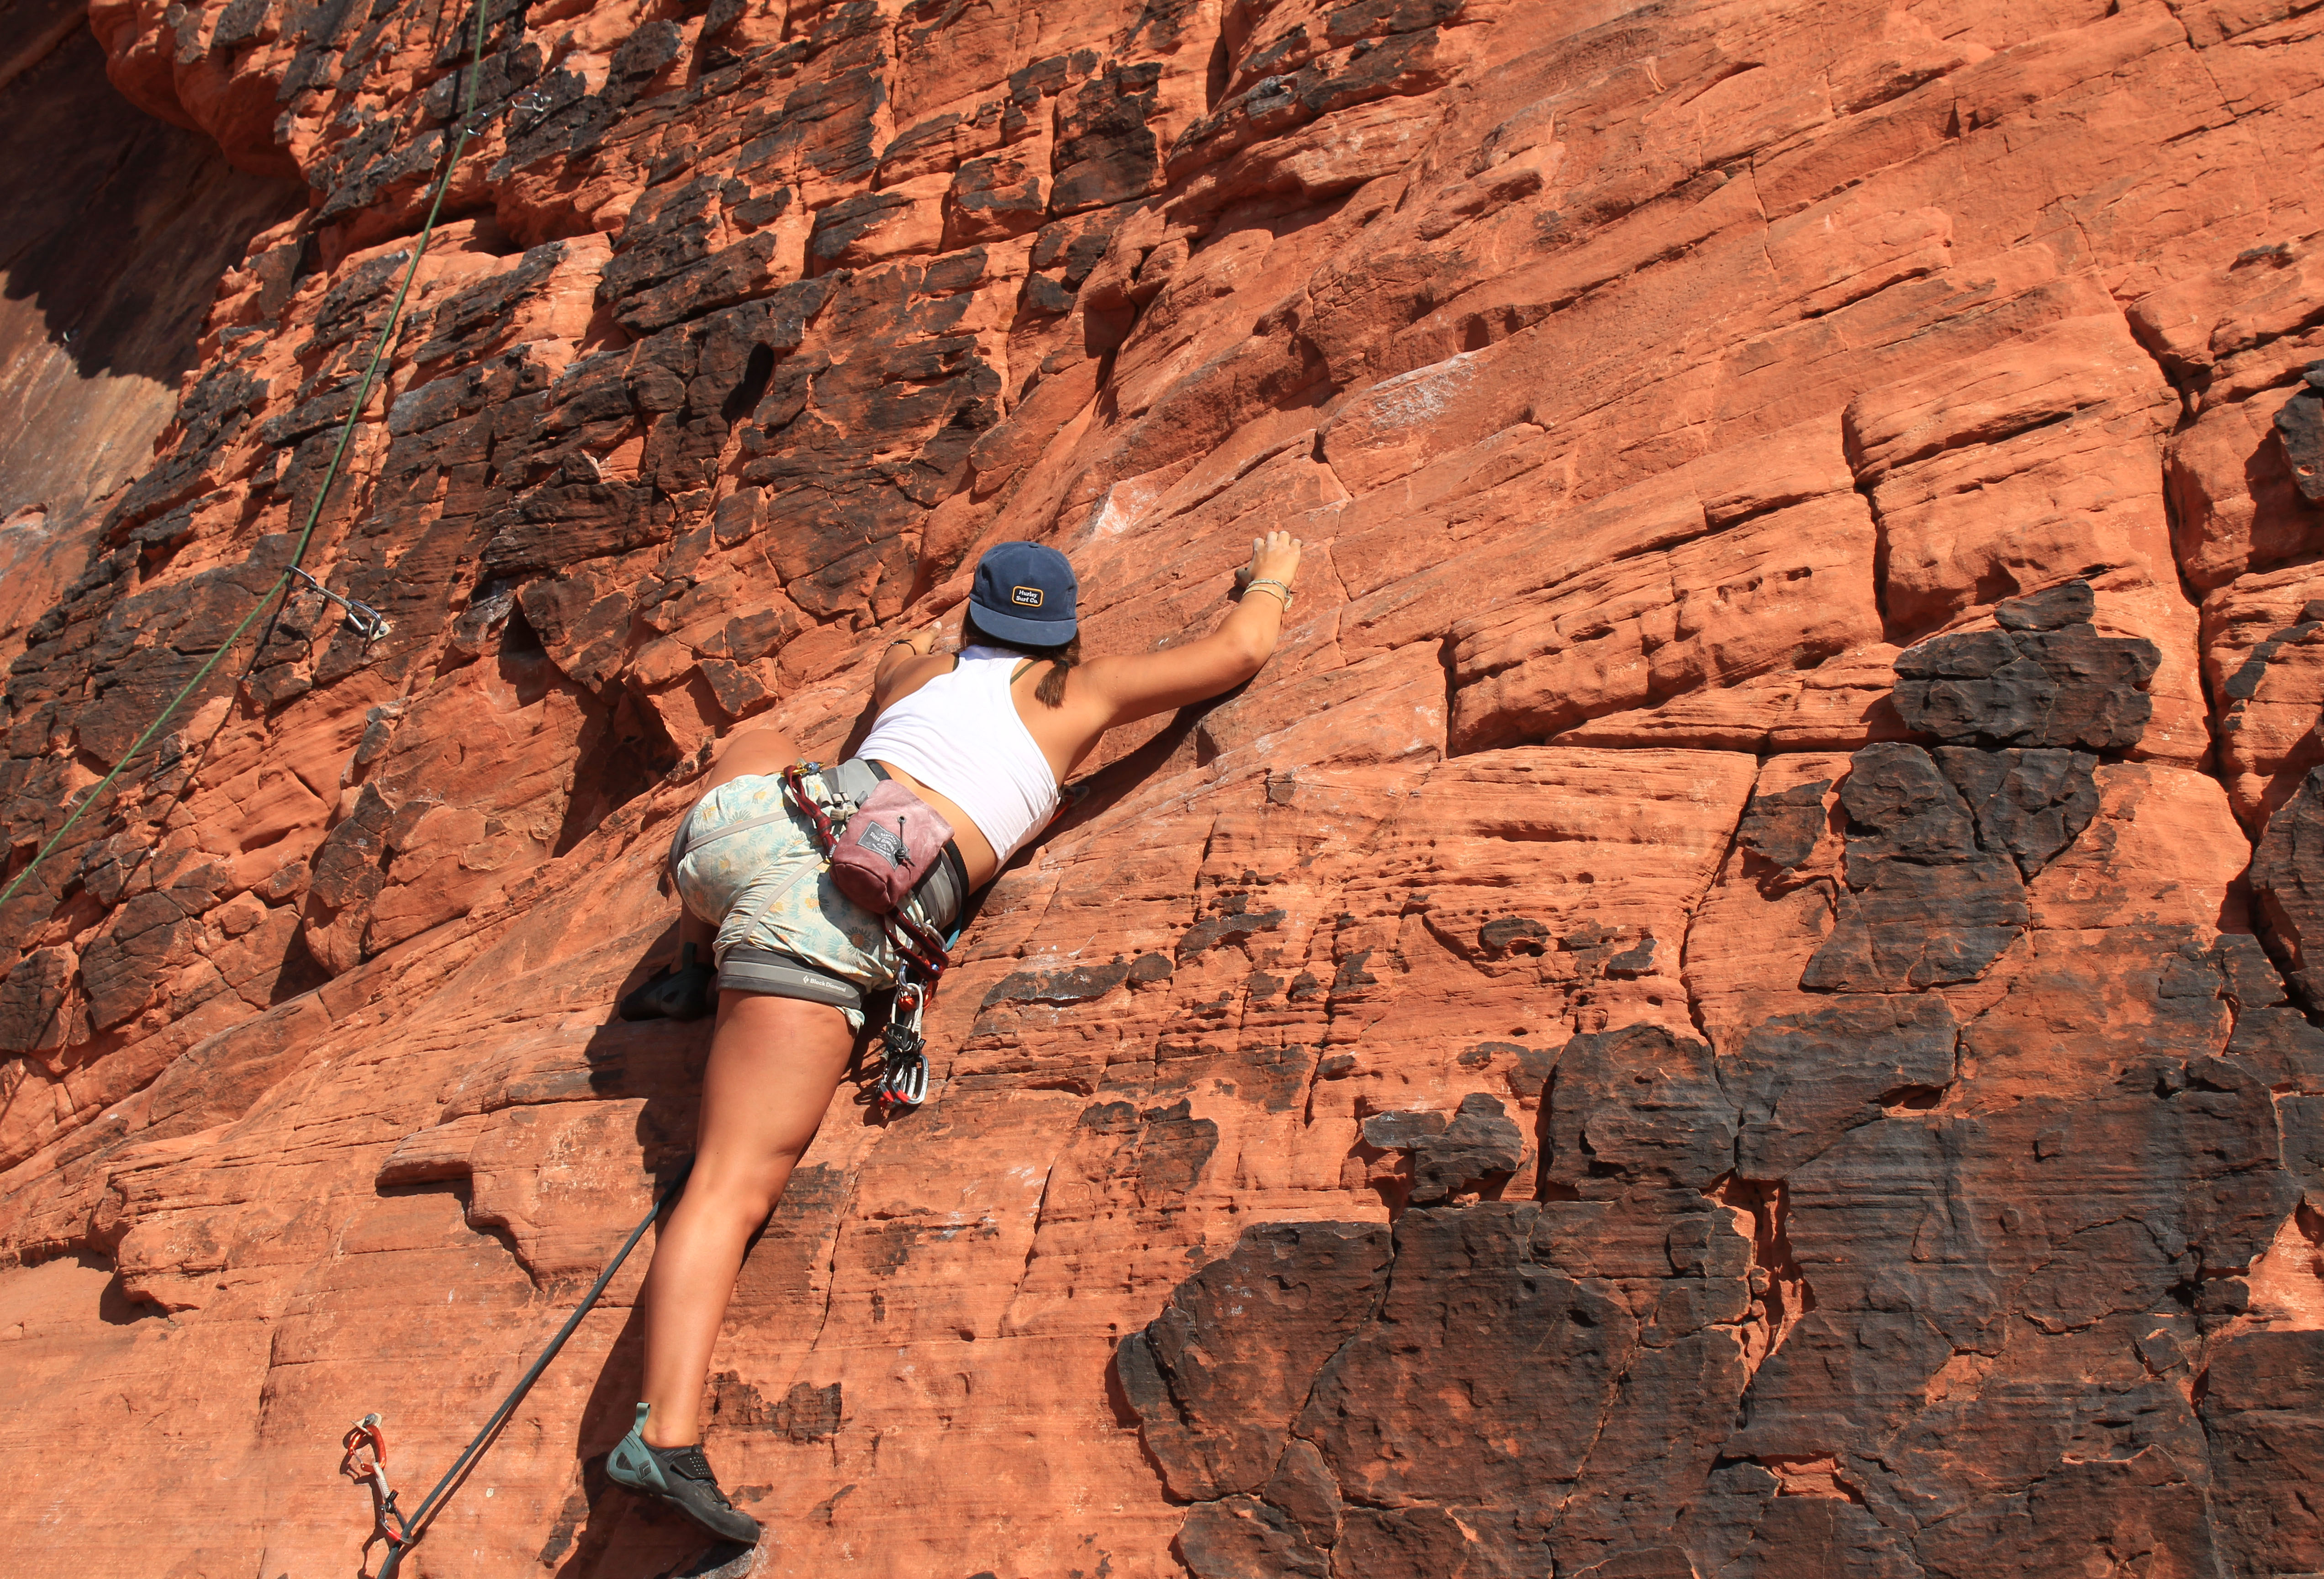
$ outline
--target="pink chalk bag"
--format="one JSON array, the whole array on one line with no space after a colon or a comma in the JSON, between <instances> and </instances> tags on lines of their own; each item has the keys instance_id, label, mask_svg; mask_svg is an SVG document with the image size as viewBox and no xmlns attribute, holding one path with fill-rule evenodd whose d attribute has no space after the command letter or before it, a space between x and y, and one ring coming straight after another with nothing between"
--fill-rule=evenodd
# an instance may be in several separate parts
<instances>
[{"instance_id":1,"label":"pink chalk bag","mask_svg":"<svg viewBox=\"0 0 2324 1579\"><path fill-rule=\"evenodd\" d=\"M828 851L834 883L852 900L876 914L890 915L904 904L919 883L936 868L954 834L947 819L903 785L891 779L883 780L842 827Z\"/></svg>"}]
</instances>

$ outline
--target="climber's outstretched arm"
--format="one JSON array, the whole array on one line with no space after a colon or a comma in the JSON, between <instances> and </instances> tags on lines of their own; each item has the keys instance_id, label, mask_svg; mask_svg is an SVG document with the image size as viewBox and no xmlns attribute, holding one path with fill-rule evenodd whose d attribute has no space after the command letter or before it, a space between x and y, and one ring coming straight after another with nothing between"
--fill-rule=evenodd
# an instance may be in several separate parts
<instances>
[{"instance_id":1,"label":"climber's outstretched arm","mask_svg":"<svg viewBox=\"0 0 2324 1579\"><path fill-rule=\"evenodd\" d=\"M1244 594L1214 632L1183 646L1136 656L1096 659L1083 666L1077 676L1103 711L1106 729L1219 696L1253 677L1275 651L1304 545L1286 531L1275 531L1253 540L1251 562L1242 580Z\"/></svg>"}]
</instances>

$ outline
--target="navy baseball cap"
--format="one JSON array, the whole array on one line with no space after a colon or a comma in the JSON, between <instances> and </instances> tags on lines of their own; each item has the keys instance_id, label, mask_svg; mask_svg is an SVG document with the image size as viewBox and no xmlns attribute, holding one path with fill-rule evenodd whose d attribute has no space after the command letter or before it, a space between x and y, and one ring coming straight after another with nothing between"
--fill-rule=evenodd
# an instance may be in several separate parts
<instances>
[{"instance_id":1,"label":"navy baseball cap","mask_svg":"<svg viewBox=\"0 0 2324 1579\"><path fill-rule=\"evenodd\" d=\"M1076 606L1077 581L1068 559L1055 549L1029 542L1011 541L996 545L982 555L975 572L970 601L978 628L995 638L1032 646L1059 646L1072 640L1077 629Z\"/></svg>"}]
</instances>

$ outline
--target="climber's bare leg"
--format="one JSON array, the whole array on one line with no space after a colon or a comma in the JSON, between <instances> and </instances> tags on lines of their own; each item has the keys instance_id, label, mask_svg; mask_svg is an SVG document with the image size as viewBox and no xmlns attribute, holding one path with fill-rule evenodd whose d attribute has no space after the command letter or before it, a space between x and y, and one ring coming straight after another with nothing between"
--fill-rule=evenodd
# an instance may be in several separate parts
<instances>
[{"instance_id":1,"label":"climber's bare leg","mask_svg":"<svg viewBox=\"0 0 2324 1579\"><path fill-rule=\"evenodd\" d=\"M749 1241L767 1219L824 1116L852 1055L854 1039L838 1009L798 1000L722 992L712 1049L705 1077L696 1162L681 1198L659 1237L641 1297L645 1316L644 1401L651 1406L644 1440L657 1447L682 1446L699 1440L701 1396L715 1344Z\"/></svg>"}]
</instances>

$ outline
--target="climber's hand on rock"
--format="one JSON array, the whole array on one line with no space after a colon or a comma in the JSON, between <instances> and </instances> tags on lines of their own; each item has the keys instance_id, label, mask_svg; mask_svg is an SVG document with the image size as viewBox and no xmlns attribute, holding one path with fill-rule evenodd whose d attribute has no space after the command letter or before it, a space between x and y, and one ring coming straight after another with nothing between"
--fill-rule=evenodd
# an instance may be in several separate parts
<instances>
[{"instance_id":1,"label":"climber's hand on rock","mask_svg":"<svg viewBox=\"0 0 2324 1579\"><path fill-rule=\"evenodd\" d=\"M1302 540L1283 531L1276 531L1252 540L1250 562L1236 577L1239 594L1256 580L1269 580L1280 583L1286 588L1293 586L1305 544Z\"/></svg>"}]
</instances>

